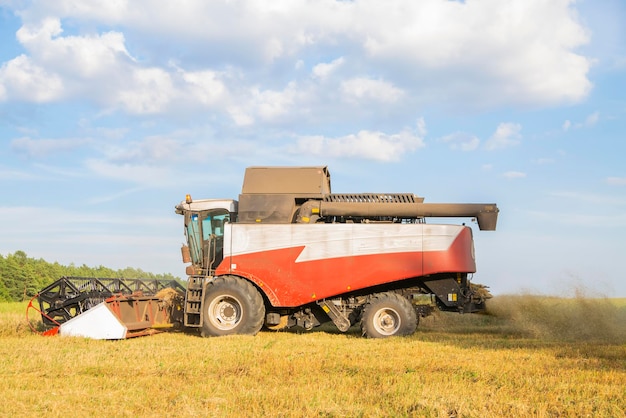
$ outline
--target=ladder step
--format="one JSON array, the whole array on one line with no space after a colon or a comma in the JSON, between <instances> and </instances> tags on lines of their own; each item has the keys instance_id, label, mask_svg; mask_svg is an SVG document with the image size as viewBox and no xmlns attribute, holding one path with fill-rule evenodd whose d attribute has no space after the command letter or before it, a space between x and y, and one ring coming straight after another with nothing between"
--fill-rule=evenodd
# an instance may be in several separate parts
<instances>
[{"instance_id":1,"label":"ladder step","mask_svg":"<svg viewBox=\"0 0 626 418\"><path fill-rule=\"evenodd\" d=\"M203 278L193 277L189 279L186 292L185 303L184 325L188 327L200 327L202 320L202 314L201 310L204 290L205 287Z\"/></svg>"}]
</instances>

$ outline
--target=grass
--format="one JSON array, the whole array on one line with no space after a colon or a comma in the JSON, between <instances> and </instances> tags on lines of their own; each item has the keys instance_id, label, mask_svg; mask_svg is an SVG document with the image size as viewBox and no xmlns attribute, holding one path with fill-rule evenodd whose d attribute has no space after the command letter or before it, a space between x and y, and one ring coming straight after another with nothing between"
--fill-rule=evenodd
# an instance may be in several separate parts
<instances>
[{"instance_id":1,"label":"grass","mask_svg":"<svg viewBox=\"0 0 626 418\"><path fill-rule=\"evenodd\" d=\"M76 338L42 337L31 333L24 319L25 304L0 304L0 393L5 401L0 416L166 416L376 417L380 416L401 417L613 417L626 415L626 320L626 302L576 298L559 299L525 296L494 298L490 315L461 315L440 313L425 319L412 337L377 340L362 339L356 328L343 335L328 326L313 332L262 332L254 337L239 336L203 339L192 333L167 333L121 341L99 341ZM553 331L564 326L575 327L566 333ZM588 323L603 321L602 326L588 327Z\"/></svg>"}]
</instances>

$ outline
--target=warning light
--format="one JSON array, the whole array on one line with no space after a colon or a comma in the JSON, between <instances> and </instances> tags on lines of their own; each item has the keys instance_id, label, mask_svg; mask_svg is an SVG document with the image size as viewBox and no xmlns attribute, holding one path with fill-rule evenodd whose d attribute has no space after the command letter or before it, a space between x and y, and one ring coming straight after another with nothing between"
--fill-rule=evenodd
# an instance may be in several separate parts
<instances>
[{"instance_id":1,"label":"warning light","mask_svg":"<svg viewBox=\"0 0 626 418\"><path fill-rule=\"evenodd\" d=\"M185 202L188 204L192 203L192 199L190 194L186 194L185 198Z\"/></svg>"}]
</instances>

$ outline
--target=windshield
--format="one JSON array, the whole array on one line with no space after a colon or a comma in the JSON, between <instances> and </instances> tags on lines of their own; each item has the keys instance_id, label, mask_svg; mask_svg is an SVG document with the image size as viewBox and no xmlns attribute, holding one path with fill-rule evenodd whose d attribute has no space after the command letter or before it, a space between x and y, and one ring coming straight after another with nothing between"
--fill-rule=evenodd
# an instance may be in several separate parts
<instances>
[{"instance_id":1,"label":"windshield","mask_svg":"<svg viewBox=\"0 0 626 418\"><path fill-rule=\"evenodd\" d=\"M224 224L230 221L230 214L223 209L216 209L214 210L194 213L190 213L186 226L186 233L193 264L199 264L204 268L213 268L222 260L223 254L223 246Z\"/></svg>"}]
</instances>

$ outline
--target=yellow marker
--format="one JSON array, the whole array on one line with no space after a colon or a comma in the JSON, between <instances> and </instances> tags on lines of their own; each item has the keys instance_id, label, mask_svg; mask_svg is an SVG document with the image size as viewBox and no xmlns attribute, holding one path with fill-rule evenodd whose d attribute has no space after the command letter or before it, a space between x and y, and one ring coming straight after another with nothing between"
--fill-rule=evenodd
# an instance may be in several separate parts
<instances>
[{"instance_id":1,"label":"yellow marker","mask_svg":"<svg viewBox=\"0 0 626 418\"><path fill-rule=\"evenodd\" d=\"M322 305L322 309L327 313L331 312L330 311L330 308L328 306L324 305Z\"/></svg>"}]
</instances>

